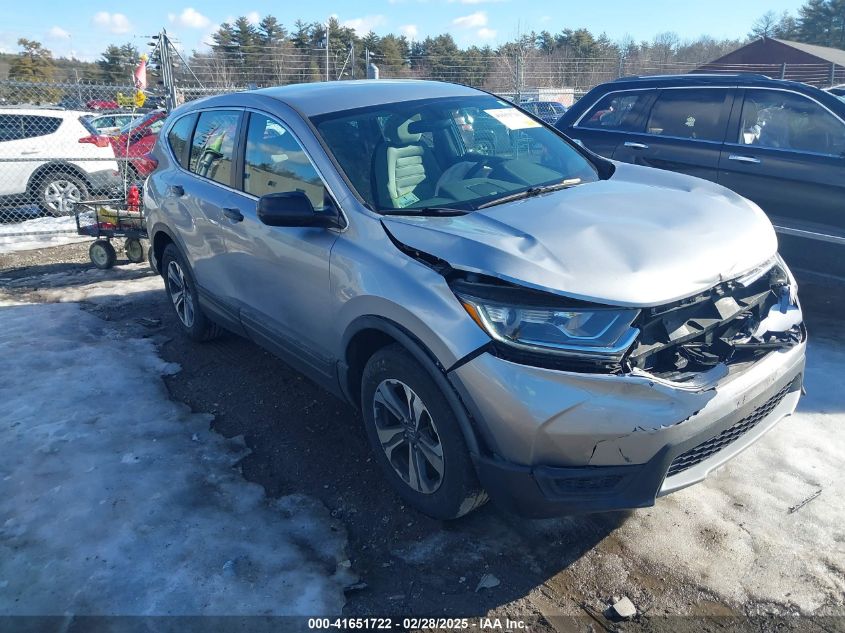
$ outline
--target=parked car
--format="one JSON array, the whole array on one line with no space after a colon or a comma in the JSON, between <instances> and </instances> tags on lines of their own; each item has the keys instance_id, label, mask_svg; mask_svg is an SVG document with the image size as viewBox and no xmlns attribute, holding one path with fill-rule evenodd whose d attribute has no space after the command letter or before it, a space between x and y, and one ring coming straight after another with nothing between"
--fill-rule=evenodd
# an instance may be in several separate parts
<instances>
[{"instance_id":1,"label":"parked car","mask_svg":"<svg viewBox=\"0 0 845 633\"><path fill-rule=\"evenodd\" d=\"M85 119L86 128L87 126L92 134L110 135L119 134L122 128L126 126L141 115L129 112L118 112L92 116Z\"/></svg>"},{"instance_id":2,"label":"parked car","mask_svg":"<svg viewBox=\"0 0 845 633\"><path fill-rule=\"evenodd\" d=\"M723 187L679 174L609 161L592 154L498 97L460 85L418 81L357 81L303 84L216 96L181 106L168 119L153 153L158 165L146 182L144 197L151 243L150 262L163 276L179 329L195 341L209 340L225 329L251 338L359 409L377 461L404 502L433 517L447 519L466 514L491 496L506 507L533 516L649 506L660 496L694 483L744 449L795 409L801 389L806 337L793 278L778 254L773 227L757 206ZM455 112L469 111L514 139L511 154L485 155L466 147ZM282 414L278 432L299 420Z\"/></svg>"},{"instance_id":3,"label":"parked car","mask_svg":"<svg viewBox=\"0 0 845 633\"><path fill-rule=\"evenodd\" d=\"M554 125L557 121L566 111L566 107L558 102L550 101L523 101L518 105L524 110L531 113L550 125Z\"/></svg>"},{"instance_id":4,"label":"parked car","mask_svg":"<svg viewBox=\"0 0 845 633\"><path fill-rule=\"evenodd\" d=\"M86 102L86 107L91 110L112 110L117 109L121 106L117 101L109 99L92 99Z\"/></svg>"},{"instance_id":5,"label":"parked car","mask_svg":"<svg viewBox=\"0 0 845 633\"><path fill-rule=\"evenodd\" d=\"M141 181L147 177L155 167L155 163L148 156L154 145L159 131L164 123L166 112L162 110L154 110L134 119L128 123L116 135L91 134L79 139L79 143L95 145L99 147L111 147L114 154L119 160L121 167L121 176L125 170L127 179L131 182Z\"/></svg>"},{"instance_id":6,"label":"parked car","mask_svg":"<svg viewBox=\"0 0 845 633\"><path fill-rule=\"evenodd\" d=\"M839 97L845 97L845 84L836 86L826 89L831 93Z\"/></svg>"},{"instance_id":7,"label":"parked car","mask_svg":"<svg viewBox=\"0 0 845 633\"><path fill-rule=\"evenodd\" d=\"M594 151L614 160L677 171L720 183L759 204L781 233L788 261L806 268L845 276L845 140L845 104L828 92L800 83L769 79L760 75L691 75L620 79L594 88L563 116L556 127Z\"/></svg>"},{"instance_id":8,"label":"parked car","mask_svg":"<svg viewBox=\"0 0 845 633\"><path fill-rule=\"evenodd\" d=\"M114 152L110 146L80 146L77 141L87 130L82 122L83 112L32 108L3 108L0 112L0 192L5 207L11 204L36 204L46 213L54 215L68 215L72 213L74 204L88 198L91 194L116 190L120 181L117 163L114 159Z\"/></svg>"}]
</instances>

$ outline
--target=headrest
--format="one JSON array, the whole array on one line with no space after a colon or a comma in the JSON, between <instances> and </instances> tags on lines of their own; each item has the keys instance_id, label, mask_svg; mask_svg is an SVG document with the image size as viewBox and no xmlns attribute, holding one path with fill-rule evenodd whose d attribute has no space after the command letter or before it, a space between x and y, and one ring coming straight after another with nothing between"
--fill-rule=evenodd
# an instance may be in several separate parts
<instances>
[{"instance_id":1,"label":"headrest","mask_svg":"<svg viewBox=\"0 0 845 633\"><path fill-rule=\"evenodd\" d=\"M384 128L384 135L388 143L395 145L406 145L418 142L421 137L421 133L412 133L408 130L408 126L412 123L421 119L420 114L417 114L410 118L405 118L405 116L397 114L390 117L386 122Z\"/></svg>"}]
</instances>

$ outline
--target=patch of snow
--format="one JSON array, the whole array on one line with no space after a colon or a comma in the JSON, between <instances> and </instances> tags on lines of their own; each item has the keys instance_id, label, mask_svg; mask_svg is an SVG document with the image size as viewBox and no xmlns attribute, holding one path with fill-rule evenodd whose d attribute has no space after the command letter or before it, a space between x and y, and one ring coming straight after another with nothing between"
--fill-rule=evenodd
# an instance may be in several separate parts
<instances>
[{"instance_id":1,"label":"patch of snow","mask_svg":"<svg viewBox=\"0 0 845 633\"><path fill-rule=\"evenodd\" d=\"M842 461L845 454L845 401L842 397L842 377L845 366L845 352L839 342L811 339L805 381L808 393L800 402L798 411L702 483L659 499L655 508L637 511L616 533L629 551L654 563L666 566L719 595L741 602L756 600L791 604L805 612L841 614L845 611L845 496L845 469ZM791 514L788 510L821 489L820 496Z\"/></svg>"},{"instance_id":2,"label":"patch of snow","mask_svg":"<svg viewBox=\"0 0 845 633\"><path fill-rule=\"evenodd\" d=\"M94 240L90 237L78 235L74 216L63 216L61 217L39 217L15 223L5 224L0 224L0 254L5 253L23 251Z\"/></svg>"},{"instance_id":3,"label":"patch of snow","mask_svg":"<svg viewBox=\"0 0 845 633\"><path fill-rule=\"evenodd\" d=\"M209 429L210 417L170 401L160 375L176 372L178 367L160 360L152 341L114 337L109 324L71 303L8 306L0 308L0 444L4 453L0 463L0 612L6 615L46 615L339 614L344 603L343 588L356 580L345 562L345 534L319 502L298 494L268 502L260 486L246 482L234 466L247 453L242 438L227 440Z\"/></svg>"}]
</instances>

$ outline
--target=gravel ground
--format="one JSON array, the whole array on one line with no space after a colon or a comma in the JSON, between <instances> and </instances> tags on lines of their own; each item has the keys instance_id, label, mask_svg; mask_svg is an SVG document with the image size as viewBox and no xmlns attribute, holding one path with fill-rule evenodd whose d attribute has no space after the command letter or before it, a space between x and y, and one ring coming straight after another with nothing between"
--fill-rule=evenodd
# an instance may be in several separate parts
<instances>
[{"instance_id":1,"label":"gravel ground","mask_svg":"<svg viewBox=\"0 0 845 633\"><path fill-rule=\"evenodd\" d=\"M348 593L345 616L427 616L524 618L534 631L611 630L611 625L600 614L614 596L627 595L646 616L639 621L645 630L701 630L699 622L653 616L674 615L727 616L789 613L788 603L733 603L692 583L674 570L650 564L630 552L615 531L629 516L625 513L579 516L546 521L529 521L503 513L491 504L455 523L433 521L400 504L371 459L359 416L351 409L249 341L230 335L201 346L177 335L174 317L162 291L145 291L119 302L90 304L85 307L127 334L152 337L161 342L161 357L180 364L183 370L167 379L170 396L197 411L214 414L213 428L226 437L243 435L252 453L240 463L245 478L263 486L270 498L297 492L319 498L347 528L350 559L363 584ZM23 296L38 288L38 274L66 272L83 281L89 267L87 244L74 244L47 249L0 255L0 289ZM834 329L845 305L845 287L803 277L800 290L810 331L841 339ZM476 589L486 574L500 581L495 587ZM841 622L827 623L806 630L840 630ZM560 615L579 616L580 620L558 620ZM147 275L138 269L124 275ZM297 421L282 426L280 419Z\"/></svg>"}]
</instances>

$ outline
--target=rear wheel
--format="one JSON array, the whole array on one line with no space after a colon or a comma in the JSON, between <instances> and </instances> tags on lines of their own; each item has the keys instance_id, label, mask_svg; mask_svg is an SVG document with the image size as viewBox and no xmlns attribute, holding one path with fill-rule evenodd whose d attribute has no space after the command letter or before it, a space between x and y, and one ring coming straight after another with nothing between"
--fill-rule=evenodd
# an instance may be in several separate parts
<instances>
[{"instance_id":1,"label":"rear wheel","mask_svg":"<svg viewBox=\"0 0 845 633\"><path fill-rule=\"evenodd\" d=\"M139 263L145 261L145 253L140 240L133 238L127 238L124 245L124 250L128 260L133 263Z\"/></svg>"},{"instance_id":2,"label":"rear wheel","mask_svg":"<svg viewBox=\"0 0 845 633\"><path fill-rule=\"evenodd\" d=\"M76 204L87 199L89 194L86 184L77 176L61 172L52 172L38 176L38 180L35 184L35 192L40 209L45 213L56 217L72 215Z\"/></svg>"},{"instance_id":3,"label":"rear wheel","mask_svg":"<svg viewBox=\"0 0 845 633\"><path fill-rule=\"evenodd\" d=\"M428 371L401 346L391 345L376 352L366 365L362 379L362 411L368 437L376 458L391 484L406 502L425 514L438 519L455 519L482 505L488 499L478 480L455 415L440 389Z\"/></svg>"},{"instance_id":4,"label":"rear wheel","mask_svg":"<svg viewBox=\"0 0 845 633\"><path fill-rule=\"evenodd\" d=\"M166 246L162 255L161 268L168 294L178 321L183 332L192 339L196 341L206 341L215 338L221 334L222 330L205 315L199 304L196 286L189 267L175 245L171 243Z\"/></svg>"}]
</instances>

